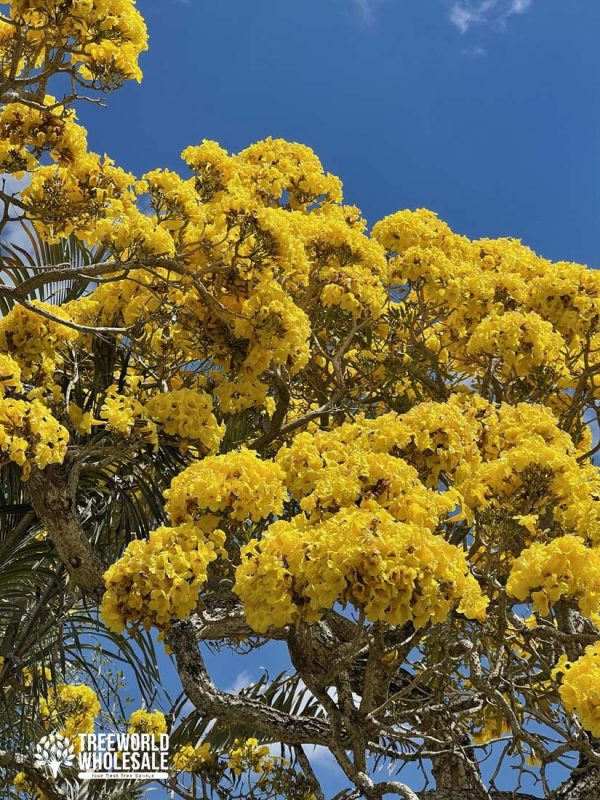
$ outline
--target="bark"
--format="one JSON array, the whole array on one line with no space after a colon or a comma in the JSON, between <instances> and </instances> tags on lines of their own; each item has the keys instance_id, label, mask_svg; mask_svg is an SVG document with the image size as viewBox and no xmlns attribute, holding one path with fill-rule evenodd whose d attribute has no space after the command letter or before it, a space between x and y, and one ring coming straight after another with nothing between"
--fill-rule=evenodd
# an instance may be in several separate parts
<instances>
[{"instance_id":1,"label":"bark","mask_svg":"<svg viewBox=\"0 0 600 800\"><path fill-rule=\"evenodd\" d=\"M469 790L461 789L436 789L419 793L418 796L419 800L472 800L473 796ZM507 792L499 791L490 791L488 795L489 800L541 800L540 798L526 793ZM551 798L546 799L551 800Z\"/></svg>"},{"instance_id":2,"label":"bark","mask_svg":"<svg viewBox=\"0 0 600 800\"><path fill-rule=\"evenodd\" d=\"M17 770L24 773L32 784L43 793L48 800L66 800L67 796L43 771L35 767L30 759L20 754L0 751L0 768Z\"/></svg>"},{"instance_id":3,"label":"bark","mask_svg":"<svg viewBox=\"0 0 600 800\"><path fill-rule=\"evenodd\" d=\"M344 759L344 736L357 727L342 715L338 721L325 703L323 717L317 718L302 714L289 714L270 707L259 699L238 696L217 689L207 672L197 643L203 640L245 640L254 635L247 623L238 599L228 593L200 603L198 611L190 620L174 624L167 639L175 655L180 677L188 698L201 713L221 726L244 724L266 737L295 746L309 744L326 746ZM31 501L73 583L89 596L99 601L104 591L104 566L88 540L77 513L76 497L79 469L75 463L68 462L32 472L28 485ZM319 624L291 630L285 628L269 631L269 638L287 639L293 663L311 689L315 685L320 697L342 674L353 692L361 695L368 686L379 687L373 675L366 673L370 646L355 623L330 611ZM443 750L439 755L428 752L438 788L419 792L394 782L374 783L362 772L357 771L357 797L378 800L383 794L419 800L540 800L529 794L486 790L458 730L452 732L443 712L433 728ZM592 765L577 770L560 788L548 795L547 800L600 800L600 768ZM572 656L576 657L590 638L595 639L597 634L577 611L566 606L560 609L558 632L572 640ZM48 784L48 779L23 759L20 768L52 800L63 800L61 792ZM410 629L401 629L385 636L382 645L386 648L411 642ZM385 695L400 679L398 675L381 666ZM369 729L373 721L366 716L362 724L362 734L370 741L377 741L377 733ZM355 683L353 670L364 663L365 667ZM429 698L421 696L422 711L426 714ZM7 756L0 753L0 767L7 766ZM377 707L381 700L373 689L373 701Z\"/></svg>"},{"instance_id":4,"label":"bark","mask_svg":"<svg viewBox=\"0 0 600 800\"><path fill-rule=\"evenodd\" d=\"M217 689L209 675L198 647L194 626L189 621L174 623L167 638L167 642L175 655L179 675L188 698L202 714L224 725L244 723L262 734L291 745L314 744L327 745L330 737L329 726L324 720L303 715L294 715L279 711L258 700L228 693Z\"/></svg>"},{"instance_id":5,"label":"bark","mask_svg":"<svg viewBox=\"0 0 600 800\"><path fill-rule=\"evenodd\" d=\"M578 774L575 774L558 789L555 794L555 800L600 800L600 768L596 767L591 767Z\"/></svg>"},{"instance_id":6,"label":"bark","mask_svg":"<svg viewBox=\"0 0 600 800\"><path fill-rule=\"evenodd\" d=\"M545 800L600 800L600 769L594 768L569 779L557 789L549 795L545 796ZM418 793L419 800L472 800L473 795L469 790L457 789L436 789ZM534 796L527 793L504 791L488 791L489 800L541 800L538 796Z\"/></svg>"},{"instance_id":7,"label":"bark","mask_svg":"<svg viewBox=\"0 0 600 800\"><path fill-rule=\"evenodd\" d=\"M470 800L488 800L489 794L485 789L477 762L471 757L468 737L466 737L461 746L455 746L452 742L448 742L448 751L435 756L431 756L432 768L432 773L436 781L437 791L461 792L465 797L468 793Z\"/></svg>"},{"instance_id":8,"label":"bark","mask_svg":"<svg viewBox=\"0 0 600 800\"><path fill-rule=\"evenodd\" d=\"M326 710L328 722L300 716L292 717L269 708L262 704L217 690L209 677L198 649L198 641L244 637L247 633L247 626L237 599L223 597L186 622L175 624L168 640L176 655L180 676L188 696L199 710L222 723L245 723L276 740L290 743L322 743L349 765L343 742L347 733L344 721L336 727ZM374 783L364 774L353 768L346 772L358 788L351 798L370 800L391 796L415 800L540 800L539 796L521 792L488 790L480 776L476 761L472 759L468 741L461 736L451 735L451 721L442 714L434 728L439 739L449 738L444 750L438 755L429 753L437 788L419 792L395 782ZM330 612L322 622L311 625L273 631L275 638L287 639L292 661L307 683L322 695L340 670L348 671L364 643L353 622ZM546 796L545 800L600 800L600 767L582 766L558 789ZM422 697L426 714L428 697ZM414 691L423 693L423 686Z\"/></svg>"},{"instance_id":9,"label":"bark","mask_svg":"<svg viewBox=\"0 0 600 800\"><path fill-rule=\"evenodd\" d=\"M103 578L104 566L88 540L79 520L76 504L76 497L79 468L71 463L67 462L60 465L51 465L42 470L34 468L28 482L28 486L31 502L61 560L65 565L74 584L95 599L100 600L104 591L104 582Z\"/></svg>"},{"instance_id":10,"label":"bark","mask_svg":"<svg viewBox=\"0 0 600 800\"><path fill-rule=\"evenodd\" d=\"M249 639L256 635L255 631L248 625L241 602L233 594L229 594L215 598L203 598L196 613L191 616L189 621L193 626L197 641L221 641L225 640L240 641ZM270 639L285 639L287 635L287 628L278 629L272 628L268 630Z\"/></svg>"}]
</instances>

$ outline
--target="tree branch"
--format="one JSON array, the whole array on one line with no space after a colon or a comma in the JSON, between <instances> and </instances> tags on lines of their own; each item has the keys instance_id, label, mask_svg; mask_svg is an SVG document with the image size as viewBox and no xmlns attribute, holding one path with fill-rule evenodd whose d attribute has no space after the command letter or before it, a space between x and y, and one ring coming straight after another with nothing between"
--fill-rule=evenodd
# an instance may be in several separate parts
<instances>
[{"instance_id":1,"label":"tree branch","mask_svg":"<svg viewBox=\"0 0 600 800\"><path fill-rule=\"evenodd\" d=\"M196 635L193 625L188 621L174 623L167 638L167 642L175 655L179 674L184 689L188 697L197 709L207 717L214 718L220 723L247 725L262 734L289 745L314 744L328 745L331 734L329 726L324 720L303 715L287 714L270 707L259 700L232 694L217 689L209 675L198 647Z\"/></svg>"},{"instance_id":2,"label":"tree branch","mask_svg":"<svg viewBox=\"0 0 600 800\"><path fill-rule=\"evenodd\" d=\"M35 767L32 761L20 754L0 751L0 768L17 770L25 773L28 780L32 783L43 793L47 800L66 800L67 795L51 781L43 771Z\"/></svg>"},{"instance_id":3,"label":"tree branch","mask_svg":"<svg viewBox=\"0 0 600 800\"><path fill-rule=\"evenodd\" d=\"M61 465L50 465L43 470L33 469L27 484L32 504L61 560L65 565L73 582L81 589L99 601L105 588L103 577L104 566L85 535L78 516L76 506L76 496L79 468L77 464L65 462Z\"/></svg>"}]
</instances>

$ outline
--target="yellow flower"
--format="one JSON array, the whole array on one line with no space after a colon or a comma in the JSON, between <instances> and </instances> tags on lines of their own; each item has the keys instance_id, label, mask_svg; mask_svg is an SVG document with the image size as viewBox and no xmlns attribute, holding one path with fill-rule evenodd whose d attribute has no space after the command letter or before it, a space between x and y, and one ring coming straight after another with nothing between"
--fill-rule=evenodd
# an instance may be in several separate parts
<instances>
[{"instance_id":1,"label":"yellow flower","mask_svg":"<svg viewBox=\"0 0 600 800\"><path fill-rule=\"evenodd\" d=\"M208 530L214 527L214 521L218 515L225 515L230 519L242 522L249 519L256 522L273 514L281 513L285 496L284 475L282 468L269 461L262 461L255 452L246 448L223 455L211 456L191 465L173 480L170 488L165 494L167 500L166 509L174 524L186 522L196 522Z\"/></svg>"},{"instance_id":2,"label":"yellow flower","mask_svg":"<svg viewBox=\"0 0 600 800\"><path fill-rule=\"evenodd\" d=\"M413 524L396 522L388 512L373 503L365 503L362 508L345 509L320 524L310 525L298 517L291 522L274 522L259 541L253 540L242 549L242 561L236 572L235 591L242 599L249 624L258 632L264 633L270 626L278 627L304 619L309 622L317 621L324 611L339 603L349 603L363 610L370 621L384 620L392 625L401 625L410 620L416 628L430 622L443 622L453 608L471 618L484 619L487 601L469 570L464 552L428 530Z\"/></svg>"},{"instance_id":3,"label":"yellow flower","mask_svg":"<svg viewBox=\"0 0 600 800\"><path fill-rule=\"evenodd\" d=\"M167 726L165 717L163 713L159 711L149 712L143 709L139 709L131 714L128 722L127 729L128 733L150 734L156 737L167 732Z\"/></svg>"},{"instance_id":4,"label":"yellow flower","mask_svg":"<svg viewBox=\"0 0 600 800\"><path fill-rule=\"evenodd\" d=\"M100 704L94 691L88 686L84 684L60 684L55 687L51 686L48 690L47 697L40 699L39 706L40 714L47 729L54 731L58 730L64 736L68 737L77 749L79 745L79 734L92 733L94 729L94 722L100 711Z\"/></svg>"},{"instance_id":5,"label":"yellow flower","mask_svg":"<svg viewBox=\"0 0 600 800\"><path fill-rule=\"evenodd\" d=\"M583 727L595 737L600 736L600 700L598 696L598 687L600 680L600 644L595 643L587 647L584 655L571 664L564 656L556 666L552 677L560 679L559 693L563 704L566 710L577 715Z\"/></svg>"},{"instance_id":6,"label":"yellow flower","mask_svg":"<svg viewBox=\"0 0 600 800\"><path fill-rule=\"evenodd\" d=\"M211 764L215 759L210 743L206 742L195 746L189 744L181 747L173 756L172 760L173 766L177 771L194 773L199 772L207 765Z\"/></svg>"},{"instance_id":7,"label":"yellow flower","mask_svg":"<svg viewBox=\"0 0 600 800\"><path fill-rule=\"evenodd\" d=\"M236 739L233 746L229 751L229 767L234 775L238 776L248 771L252 771L257 773L261 773L269 770L273 764L273 759L269 759L269 750L268 746L259 746L257 738L248 738L245 740Z\"/></svg>"},{"instance_id":8,"label":"yellow flower","mask_svg":"<svg viewBox=\"0 0 600 800\"><path fill-rule=\"evenodd\" d=\"M0 454L4 453L8 459L14 462L22 468L22 476L24 480L28 479L33 464L42 469L53 463L62 463L66 455L69 436L67 431L54 417L49 409L39 400L35 399L30 402L21 400L5 399L0 398Z\"/></svg>"},{"instance_id":9,"label":"yellow flower","mask_svg":"<svg viewBox=\"0 0 600 800\"><path fill-rule=\"evenodd\" d=\"M224 426L218 424L212 410L212 399L207 393L189 389L181 389L156 395L146 403L146 410L153 420L161 424L164 433L184 439L198 442L206 452L213 453L217 450L224 434Z\"/></svg>"},{"instance_id":10,"label":"yellow flower","mask_svg":"<svg viewBox=\"0 0 600 800\"><path fill-rule=\"evenodd\" d=\"M121 632L126 625L140 623L147 628L154 624L161 629L167 629L173 620L186 618L196 606L199 592L207 578L208 565L216 559L223 545L225 537L219 530L207 535L199 528L188 522L176 527L161 527L151 533L147 541L135 540L129 544L121 558L109 567L104 576L106 588L101 607L101 615L107 626L116 632Z\"/></svg>"},{"instance_id":11,"label":"yellow flower","mask_svg":"<svg viewBox=\"0 0 600 800\"><path fill-rule=\"evenodd\" d=\"M567 535L546 543L536 542L521 553L512 567L506 587L507 593L522 601L531 596L535 610L543 614L548 614L550 605L555 603L562 597L577 598L581 612L589 616L600 611L600 548L590 548L577 536Z\"/></svg>"}]
</instances>

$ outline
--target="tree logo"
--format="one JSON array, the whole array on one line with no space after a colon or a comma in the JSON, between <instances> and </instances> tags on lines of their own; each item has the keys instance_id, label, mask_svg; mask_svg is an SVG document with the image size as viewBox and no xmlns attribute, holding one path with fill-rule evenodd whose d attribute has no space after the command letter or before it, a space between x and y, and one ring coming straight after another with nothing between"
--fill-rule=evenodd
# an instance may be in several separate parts
<instances>
[{"instance_id":1,"label":"tree logo","mask_svg":"<svg viewBox=\"0 0 600 800\"><path fill-rule=\"evenodd\" d=\"M51 773L55 780L62 766L69 767L73 766L74 756L74 745L70 742L69 738L57 733L52 733L42 738L36 746L34 757L34 766L38 768L48 769Z\"/></svg>"}]
</instances>

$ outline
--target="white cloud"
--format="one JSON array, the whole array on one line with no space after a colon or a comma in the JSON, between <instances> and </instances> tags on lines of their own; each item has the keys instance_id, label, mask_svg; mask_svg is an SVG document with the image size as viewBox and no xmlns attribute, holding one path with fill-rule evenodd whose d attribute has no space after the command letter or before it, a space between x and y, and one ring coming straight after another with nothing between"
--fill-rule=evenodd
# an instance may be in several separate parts
<instances>
[{"instance_id":1,"label":"white cloud","mask_svg":"<svg viewBox=\"0 0 600 800\"><path fill-rule=\"evenodd\" d=\"M510 17L525 13L530 7L533 0L459 0L459 2L454 2L449 13L450 22L464 35L473 25L487 23L504 24Z\"/></svg>"},{"instance_id":2,"label":"white cloud","mask_svg":"<svg viewBox=\"0 0 600 800\"><path fill-rule=\"evenodd\" d=\"M531 5L532 0L513 0L511 8L513 13L517 14L524 13Z\"/></svg>"},{"instance_id":3,"label":"white cloud","mask_svg":"<svg viewBox=\"0 0 600 800\"><path fill-rule=\"evenodd\" d=\"M250 685L254 681L252 674L246 670L244 670L238 674L231 685L225 690L229 693L233 694L237 694L243 689Z\"/></svg>"},{"instance_id":4,"label":"white cloud","mask_svg":"<svg viewBox=\"0 0 600 800\"><path fill-rule=\"evenodd\" d=\"M487 53L486 49L481 45L473 45L475 46L463 48L461 52L466 58L476 59L484 57Z\"/></svg>"},{"instance_id":5,"label":"white cloud","mask_svg":"<svg viewBox=\"0 0 600 800\"><path fill-rule=\"evenodd\" d=\"M370 21L373 16L373 8L371 0L354 0L355 6L362 18L366 21Z\"/></svg>"},{"instance_id":6,"label":"white cloud","mask_svg":"<svg viewBox=\"0 0 600 800\"><path fill-rule=\"evenodd\" d=\"M352 0L352 4L356 13L356 15L359 19L366 27L370 27L376 20L376 10L383 0Z\"/></svg>"},{"instance_id":7,"label":"white cloud","mask_svg":"<svg viewBox=\"0 0 600 800\"><path fill-rule=\"evenodd\" d=\"M32 252L31 242L20 222L9 222L4 228L0 234L0 241L20 247L28 252ZM0 188L6 194L12 197L17 196L30 181L29 175L19 181L13 176L15 175L0 173ZM11 208L11 217L18 216L17 209Z\"/></svg>"},{"instance_id":8,"label":"white cloud","mask_svg":"<svg viewBox=\"0 0 600 800\"><path fill-rule=\"evenodd\" d=\"M449 20L464 34L474 22L479 21L477 14L466 7L459 5L455 5L451 10Z\"/></svg>"},{"instance_id":9,"label":"white cloud","mask_svg":"<svg viewBox=\"0 0 600 800\"><path fill-rule=\"evenodd\" d=\"M313 765L319 765L319 766L332 768L336 766L336 762L334 757L329 749L320 745L315 745L311 750L310 746L306 748L308 757Z\"/></svg>"},{"instance_id":10,"label":"white cloud","mask_svg":"<svg viewBox=\"0 0 600 800\"><path fill-rule=\"evenodd\" d=\"M440 3L449 6L448 17L450 22L463 34L475 25L492 24L503 26L510 17L523 14L531 7L533 0L440 0ZM368 27L376 21L377 13L384 4L384 0L351 0L351 4L357 17Z\"/></svg>"}]
</instances>

